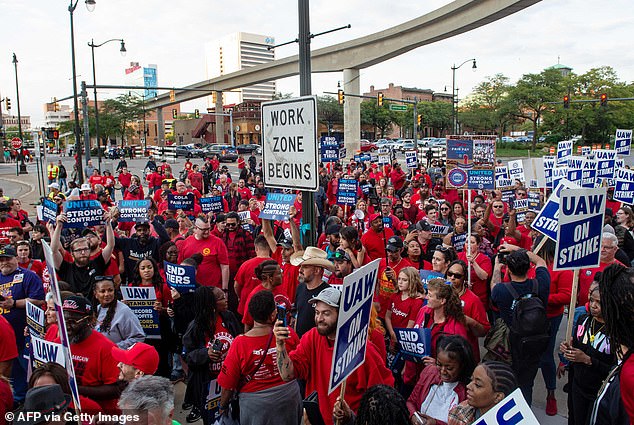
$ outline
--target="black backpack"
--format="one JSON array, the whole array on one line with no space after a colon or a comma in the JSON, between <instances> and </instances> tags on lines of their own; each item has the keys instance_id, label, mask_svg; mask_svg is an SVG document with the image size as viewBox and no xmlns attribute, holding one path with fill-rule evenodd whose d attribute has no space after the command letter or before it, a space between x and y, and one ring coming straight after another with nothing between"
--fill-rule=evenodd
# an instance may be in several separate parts
<instances>
[{"instance_id":1,"label":"black backpack","mask_svg":"<svg viewBox=\"0 0 634 425\"><path fill-rule=\"evenodd\" d=\"M519 295L511 283L505 285L513 297L514 301L512 308L512 314L509 337L513 362L539 359L547 347L549 341L550 325L546 315L546 309L543 302L538 295L539 288L537 280L533 279L532 282L533 287L531 292L522 296Z\"/></svg>"}]
</instances>

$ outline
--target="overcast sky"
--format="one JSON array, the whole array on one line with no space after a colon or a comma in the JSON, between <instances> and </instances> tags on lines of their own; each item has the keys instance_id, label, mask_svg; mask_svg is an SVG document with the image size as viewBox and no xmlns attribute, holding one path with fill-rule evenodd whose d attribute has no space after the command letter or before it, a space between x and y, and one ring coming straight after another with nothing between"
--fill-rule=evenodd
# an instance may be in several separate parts
<instances>
[{"instance_id":1,"label":"overcast sky","mask_svg":"<svg viewBox=\"0 0 634 425\"><path fill-rule=\"evenodd\" d=\"M537 73L559 61L579 73L604 65L613 66L621 80L634 81L634 51L631 47L633 36L634 8L631 0L544 0L527 9L476 30L406 53L394 59L361 71L361 91L367 91L372 84L378 89L393 84L451 92L451 66L476 57L478 69L473 72L468 64L457 72L457 85L461 98L487 76L502 73L516 81L523 73ZM131 61L158 65L158 82L160 86L185 86L205 79L204 42L231 33L241 31L273 36L278 44L297 37L297 0L234 0L227 2L204 0L173 1L97 0L96 10L90 14L81 0L74 14L78 81L92 82L90 50L87 44L92 38L99 43L111 38L125 38L128 54L123 58L119 53L119 44L113 42L96 50L97 82L103 84L125 84L124 69ZM38 127L43 123L43 102L72 95L68 0L0 0L2 35L0 39L0 97L12 98L12 113L17 115L17 108L12 52L17 54L22 115L30 115L33 126ZM349 40L385 29L429 12L448 3L444 0L347 0L341 1L313 0L310 5L312 33L317 33L350 23L353 28L315 38L312 45L314 49ZM335 90L342 73L313 74L313 94ZM278 81L278 92L299 94L299 79L295 77ZM182 104L182 111L204 110L207 101L202 99ZM297 44L276 49L277 58L297 54ZM100 99L116 97L120 92L100 92Z\"/></svg>"}]
</instances>

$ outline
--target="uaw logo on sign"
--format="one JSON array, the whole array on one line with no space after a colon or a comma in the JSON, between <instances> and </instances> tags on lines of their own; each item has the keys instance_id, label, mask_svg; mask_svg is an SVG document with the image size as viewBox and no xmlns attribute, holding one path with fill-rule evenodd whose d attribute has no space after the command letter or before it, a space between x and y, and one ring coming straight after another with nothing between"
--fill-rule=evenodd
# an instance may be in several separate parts
<instances>
[{"instance_id":1,"label":"uaw logo on sign","mask_svg":"<svg viewBox=\"0 0 634 425\"><path fill-rule=\"evenodd\" d=\"M460 187L464 186L467 182L467 173L463 170L459 168L453 168L448 174L448 178L450 183L455 187Z\"/></svg>"}]
</instances>

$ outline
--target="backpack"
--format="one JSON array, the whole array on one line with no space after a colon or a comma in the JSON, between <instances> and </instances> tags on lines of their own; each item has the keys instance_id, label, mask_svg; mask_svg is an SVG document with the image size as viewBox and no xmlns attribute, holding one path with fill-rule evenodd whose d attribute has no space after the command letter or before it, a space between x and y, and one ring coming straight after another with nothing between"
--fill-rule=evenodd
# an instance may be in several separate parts
<instances>
[{"instance_id":1,"label":"backpack","mask_svg":"<svg viewBox=\"0 0 634 425\"><path fill-rule=\"evenodd\" d=\"M543 302L538 295L538 281L533 278L532 283L533 287L531 292L522 296L519 295L511 283L505 285L513 297L512 313L509 336L513 363L531 360L539 359L547 347L550 336L550 325L546 315L546 309Z\"/></svg>"}]
</instances>

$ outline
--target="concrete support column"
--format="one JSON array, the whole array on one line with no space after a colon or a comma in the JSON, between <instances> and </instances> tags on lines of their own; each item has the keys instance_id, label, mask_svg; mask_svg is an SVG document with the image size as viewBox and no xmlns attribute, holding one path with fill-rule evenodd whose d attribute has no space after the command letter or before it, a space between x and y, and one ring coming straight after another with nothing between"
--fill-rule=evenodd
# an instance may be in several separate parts
<instances>
[{"instance_id":1,"label":"concrete support column","mask_svg":"<svg viewBox=\"0 0 634 425\"><path fill-rule=\"evenodd\" d=\"M157 108L156 110L157 122L157 135L158 139L157 144L160 148L165 146L165 126L163 116L163 108Z\"/></svg>"},{"instance_id":2,"label":"concrete support column","mask_svg":"<svg viewBox=\"0 0 634 425\"><path fill-rule=\"evenodd\" d=\"M216 115L215 116L215 122L216 124L215 129L216 143L221 144L225 143L224 133L225 135L224 124L224 116L218 114L224 113L223 106L223 95L222 91L217 91L216 101L215 108Z\"/></svg>"},{"instance_id":3,"label":"concrete support column","mask_svg":"<svg viewBox=\"0 0 634 425\"><path fill-rule=\"evenodd\" d=\"M347 158L352 158L356 152L360 149L360 105L361 99L357 97L347 96L349 94L360 95L360 73L359 69L343 69L343 89L345 94L344 109L344 134L345 146L347 154Z\"/></svg>"}]
</instances>

